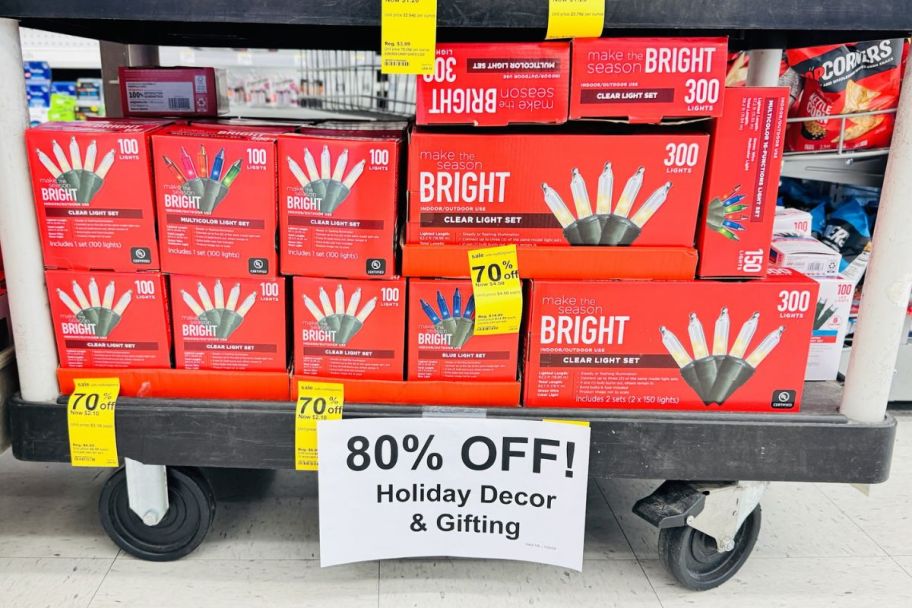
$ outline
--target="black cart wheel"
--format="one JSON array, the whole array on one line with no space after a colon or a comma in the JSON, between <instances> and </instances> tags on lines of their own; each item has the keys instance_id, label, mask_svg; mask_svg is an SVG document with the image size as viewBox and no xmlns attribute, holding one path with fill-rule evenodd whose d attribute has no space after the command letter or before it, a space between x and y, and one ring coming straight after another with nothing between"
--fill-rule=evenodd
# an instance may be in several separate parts
<instances>
[{"instance_id":1,"label":"black cart wheel","mask_svg":"<svg viewBox=\"0 0 912 608\"><path fill-rule=\"evenodd\" d=\"M102 526L111 539L121 548L132 555L148 561L174 561L190 553L203 541L207 534L215 514L215 499L207 480L195 469L168 467L167 472L169 508L163 519L156 526L148 526L129 507L125 470L121 468L112 475L104 485L99 500L99 512Z\"/></svg>"},{"instance_id":2,"label":"black cart wheel","mask_svg":"<svg viewBox=\"0 0 912 608\"><path fill-rule=\"evenodd\" d=\"M718 552L715 539L689 526L661 529L659 537L659 556L665 568L679 583L692 590L701 591L715 588L733 577L747 560L752 551L757 540L761 524L761 508L759 504L752 513L748 516L735 536L733 550L728 552Z\"/></svg>"}]
</instances>

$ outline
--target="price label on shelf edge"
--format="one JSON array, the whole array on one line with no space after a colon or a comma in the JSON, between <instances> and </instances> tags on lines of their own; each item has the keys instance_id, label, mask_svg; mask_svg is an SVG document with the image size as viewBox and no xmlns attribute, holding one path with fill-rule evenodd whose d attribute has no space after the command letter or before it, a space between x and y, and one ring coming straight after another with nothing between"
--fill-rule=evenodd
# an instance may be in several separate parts
<instances>
[{"instance_id":1,"label":"price label on shelf edge","mask_svg":"<svg viewBox=\"0 0 912 608\"><path fill-rule=\"evenodd\" d=\"M295 408L295 470L317 471L319 466L317 431L317 422L323 420L339 420L342 416L344 401L344 384L336 383L298 381L298 397Z\"/></svg>"},{"instance_id":2,"label":"price label on shelf edge","mask_svg":"<svg viewBox=\"0 0 912 608\"><path fill-rule=\"evenodd\" d=\"M590 441L589 427L524 420L437 418L385 418L381 419L352 419L317 425L321 446L319 484L320 564L324 566L378 559L447 555L451 556L512 559L545 563L580 570L582 563Z\"/></svg>"},{"instance_id":3,"label":"price label on shelf edge","mask_svg":"<svg viewBox=\"0 0 912 608\"><path fill-rule=\"evenodd\" d=\"M388 74L411 74L428 75L434 72L437 16L437 0L382 0L381 7L381 72Z\"/></svg>"},{"instance_id":4,"label":"price label on shelf edge","mask_svg":"<svg viewBox=\"0 0 912 608\"><path fill-rule=\"evenodd\" d=\"M548 0L548 21L546 39L559 39L589 37L600 37L604 28L605 10L605 0Z\"/></svg>"},{"instance_id":5,"label":"price label on shelf edge","mask_svg":"<svg viewBox=\"0 0 912 608\"><path fill-rule=\"evenodd\" d=\"M119 467L116 439L115 420L116 401L119 395L120 383L118 378L74 379L74 390L69 398L67 406L67 418L71 464L75 467Z\"/></svg>"},{"instance_id":6,"label":"price label on shelf edge","mask_svg":"<svg viewBox=\"0 0 912 608\"><path fill-rule=\"evenodd\" d=\"M475 316L474 335L485 335L518 333L522 319L522 292L515 244L514 245L472 250L468 251L468 260L475 301Z\"/></svg>"}]
</instances>

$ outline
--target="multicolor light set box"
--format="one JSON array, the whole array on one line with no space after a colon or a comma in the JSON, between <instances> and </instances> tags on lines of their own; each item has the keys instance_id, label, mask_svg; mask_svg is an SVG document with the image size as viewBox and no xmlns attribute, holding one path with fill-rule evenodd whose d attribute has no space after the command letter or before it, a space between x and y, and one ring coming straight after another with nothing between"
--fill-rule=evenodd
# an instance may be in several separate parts
<instances>
[{"instance_id":1,"label":"multicolor light set box","mask_svg":"<svg viewBox=\"0 0 912 608\"><path fill-rule=\"evenodd\" d=\"M436 47L434 74L417 77L417 97L416 122L420 125L454 125L499 126L536 123L559 124L567 121L570 71L570 47L568 42L540 42L536 43L439 43Z\"/></svg>"},{"instance_id":2,"label":"multicolor light set box","mask_svg":"<svg viewBox=\"0 0 912 608\"><path fill-rule=\"evenodd\" d=\"M216 129L205 127L176 125L153 136L154 164L160 250L163 271L173 273L202 274L225 277L276 276L278 272L275 245L276 223L276 133L250 129Z\"/></svg>"},{"instance_id":3,"label":"multicolor light set box","mask_svg":"<svg viewBox=\"0 0 912 608\"><path fill-rule=\"evenodd\" d=\"M407 380L476 380L515 381L517 376L519 334L475 335L475 303L471 282L466 280L412 279L409 282L408 307Z\"/></svg>"},{"instance_id":4,"label":"multicolor light set box","mask_svg":"<svg viewBox=\"0 0 912 608\"><path fill-rule=\"evenodd\" d=\"M524 370L524 404L528 407L599 407L606 408L716 411L799 412L811 330L816 315L817 283L791 270L771 269L767 278L736 283L710 280L657 282L639 281L572 282L568 281L532 281Z\"/></svg>"},{"instance_id":5,"label":"multicolor light set box","mask_svg":"<svg viewBox=\"0 0 912 608\"><path fill-rule=\"evenodd\" d=\"M670 118L686 118L721 115L727 62L727 38L681 38L602 38L574 39L572 43L570 119L599 118L625 118L633 122L656 122Z\"/></svg>"},{"instance_id":6,"label":"multicolor light set box","mask_svg":"<svg viewBox=\"0 0 912 608\"><path fill-rule=\"evenodd\" d=\"M405 354L406 280L402 279L384 281L295 277L293 281L294 353L294 372L301 375L382 380L403 380Z\"/></svg>"},{"instance_id":7,"label":"multicolor light set box","mask_svg":"<svg viewBox=\"0 0 912 608\"><path fill-rule=\"evenodd\" d=\"M175 367L179 369L285 371L287 366L286 353L286 302L284 278L218 278L182 275L170 275L169 282L172 301L172 314L175 349Z\"/></svg>"},{"instance_id":8,"label":"multicolor light set box","mask_svg":"<svg viewBox=\"0 0 912 608\"><path fill-rule=\"evenodd\" d=\"M278 140L279 168L279 216L280 232L279 247L282 272L286 274L359 278L388 278L396 275L395 258L399 172L402 131L330 130L312 129L299 134L281 135Z\"/></svg>"},{"instance_id":9,"label":"multicolor light set box","mask_svg":"<svg viewBox=\"0 0 912 608\"><path fill-rule=\"evenodd\" d=\"M447 133L418 130L412 133L409 150L407 242L416 244L493 245L515 243L519 245L660 246L692 246L702 190L703 176L709 138L705 134L683 131L643 134L487 134Z\"/></svg>"},{"instance_id":10,"label":"multicolor light set box","mask_svg":"<svg viewBox=\"0 0 912 608\"><path fill-rule=\"evenodd\" d=\"M168 303L162 275L156 272L138 273L122 273L60 270L48 270L45 274L59 358L61 367L70 368L170 368L170 334L168 320Z\"/></svg>"},{"instance_id":11,"label":"multicolor light set box","mask_svg":"<svg viewBox=\"0 0 912 608\"><path fill-rule=\"evenodd\" d=\"M155 227L155 211L152 185L150 136L167 123L163 121L100 120L54 123L46 123L26 131L26 140L45 268L126 271L160 269Z\"/></svg>"},{"instance_id":12,"label":"multicolor light set box","mask_svg":"<svg viewBox=\"0 0 912 608\"><path fill-rule=\"evenodd\" d=\"M788 88L735 87L726 91L723 115L714 121L707 175L697 239L700 255L697 273L699 277L726 277L741 278L765 276L774 221L786 125Z\"/></svg>"}]
</instances>

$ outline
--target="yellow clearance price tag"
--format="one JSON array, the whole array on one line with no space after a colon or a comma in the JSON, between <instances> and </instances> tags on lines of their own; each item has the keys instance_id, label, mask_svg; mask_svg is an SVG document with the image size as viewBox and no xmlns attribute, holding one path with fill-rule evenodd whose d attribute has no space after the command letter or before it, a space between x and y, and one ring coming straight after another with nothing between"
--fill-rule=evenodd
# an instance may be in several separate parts
<instances>
[{"instance_id":1,"label":"yellow clearance price tag","mask_svg":"<svg viewBox=\"0 0 912 608\"><path fill-rule=\"evenodd\" d=\"M339 420L342 416L344 400L344 384L330 383L298 381L298 397L295 414L295 470L318 471L317 422L321 420Z\"/></svg>"},{"instance_id":2,"label":"yellow clearance price tag","mask_svg":"<svg viewBox=\"0 0 912 608\"><path fill-rule=\"evenodd\" d=\"M437 21L437 0L382 0L381 17L381 72L391 74L417 74L428 75L433 73L435 60L436 29Z\"/></svg>"},{"instance_id":3,"label":"yellow clearance price tag","mask_svg":"<svg viewBox=\"0 0 912 608\"><path fill-rule=\"evenodd\" d=\"M75 467L119 467L117 450L115 426L115 409L120 387L119 378L74 379L74 391L69 397L67 411L71 464Z\"/></svg>"},{"instance_id":4,"label":"yellow clearance price tag","mask_svg":"<svg viewBox=\"0 0 912 608\"><path fill-rule=\"evenodd\" d=\"M588 37L600 37L604 26L605 6L605 0L548 0L549 9L546 39L554 39Z\"/></svg>"},{"instance_id":5,"label":"yellow clearance price tag","mask_svg":"<svg viewBox=\"0 0 912 608\"><path fill-rule=\"evenodd\" d=\"M587 421L578 420L556 419L542 419L543 422L566 424L581 426L589 427L590 423Z\"/></svg>"},{"instance_id":6,"label":"yellow clearance price tag","mask_svg":"<svg viewBox=\"0 0 912 608\"><path fill-rule=\"evenodd\" d=\"M468 255L475 305L475 314L474 335L510 334L519 332L522 316L522 293L515 245L469 250Z\"/></svg>"}]
</instances>

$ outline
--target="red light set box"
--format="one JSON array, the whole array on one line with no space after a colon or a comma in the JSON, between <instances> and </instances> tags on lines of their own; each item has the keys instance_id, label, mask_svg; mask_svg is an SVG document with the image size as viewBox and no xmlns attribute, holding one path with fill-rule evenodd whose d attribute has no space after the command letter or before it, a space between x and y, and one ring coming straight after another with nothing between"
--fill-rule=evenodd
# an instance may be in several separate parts
<instances>
[{"instance_id":1,"label":"red light set box","mask_svg":"<svg viewBox=\"0 0 912 608\"><path fill-rule=\"evenodd\" d=\"M275 246L276 224L276 133L231 129L218 130L207 127L175 126L153 136L153 144L160 250L163 271L171 273L204 274L221 277L276 276L277 272Z\"/></svg>"},{"instance_id":2,"label":"red light set box","mask_svg":"<svg viewBox=\"0 0 912 608\"><path fill-rule=\"evenodd\" d=\"M285 322L286 314L285 280L277 278L228 278L220 279L172 274L169 279L171 295L176 369L285 371L287 367Z\"/></svg>"},{"instance_id":3,"label":"red light set box","mask_svg":"<svg viewBox=\"0 0 912 608\"><path fill-rule=\"evenodd\" d=\"M517 376L519 334L474 335L474 314L475 308L471 282L467 280L410 279L408 292L408 380L450 380L461 381L474 380L515 381Z\"/></svg>"},{"instance_id":4,"label":"red light set box","mask_svg":"<svg viewBox=\"0 0 912 608\"><path fill-rule=\"evenodd\" d=\"M226 75L224 71L208 67L119 67L120 90L125 115L135 117L169 116L176 117L196 117L215 116L228 110Z\"/></svg>"},{"instance_id":5,"label":"red light set box","mask_svg":"<svg viewBox=\"0 0 912 608\"><path fill-rule=\"evenodd\" d=\"M701 277L761 277L765 275L773 227L786 124L788 89L783 87L765 88L737 87L726 90L723 115L714 124L705 191L697 239L700 255L697 274Z\"/></svg>"},{"instance_id":6,"label":"red light set box","mask_svg":"<svg viewBox=\"0 0 912 608\"><path fill-rule=\"evenodd\" d=\"M168 303L161 274L156 272L142 273L126 273L50 270L45 273L61 368L170 368L170 338L167 316Z\"/></svg>"},{"instance_id":7,"label":"red light set box","mask_svg":"<svg viewBox=\"0 0 912 608\"><path fill-rule=\"evenodd\" d=\"M156 237L149 136L167 122L161 121L100 120L70 122L46 123L25 132L45 266L51 268L112 270L116 271L157 270L159 265Z\"/></svg>"},{"instance_id":8,"label":"red light set box","mask_svg":"<svg viewBox=\"0 0 912 608\"><path fill-rule=\"evenodd\" d=\"M809 344L815 312L817 283L789 270L771 269L768 278L737 283L705 280L664 282L624 281L579 283L575 282L532 281L529 330L525 356L524 405L535 407L594 407L630 409L757 411L799 411Z\"/></svg>"},{"instance_id":9,"label":"red light set box","mask_svg":"<svg viewBox=\"0 0 912 608\"><path fill-rule=\"evenodd\" d=\"M304 133L279 136L280 250L282 273L294 275L387 278L395 275L395 251L399 164L402 139L402 131L367 131L315 130Z\"/></svg>"},{"instance_id":10,"label":"red light set box","mask_svg":"<svg viewBox=\"0 0 912 608\"><path fill-rule=\"evenodd\" d=\"M514 243L522 245L634 245L693 246L709 136L690 132L651 134L599 135L583 134L496 134L482 135L417 131L412 133L409 151L409 209L408 242L416 244L491 245Z\"/></svg>"},{"instance_id":11,"label":"red light set box","mask_svg":"<svg viewBox=\"0 0 912 608\"><path fill-rule=\"evenodd\" d=\"M296 375L321 376L384 380L402 380L404 371L406 287L405 279L387 281L330 279L295 277L293 281L294 341L294 368Z\"/></svg>"},{"instance_id":12,"label":"red light set box","mask_svg":"<svg viewBox=\"0 0 912 608\"><path fill-rule=\"evenodd\" d=\"M658 122L664 118L683 118L721 115L727 64L727 38L675 38L606 38L574 39L572 45L570 119L627 117L632 122Z\"/></svg>"},{"instance_id":13,"label":"red light set box","mask_svg":"<svg viewBox=\"0 0 912 608\"><path fill-rule=\"evenodd\" d=\"M528 123L560 124L567 121L570 65L570 48L567 42L492 44L474 43L437 44L434 74L418 77L416 122L422 125L458 124L480 126L504 126L509 124Z\"/></svg>"}]
</instances>

